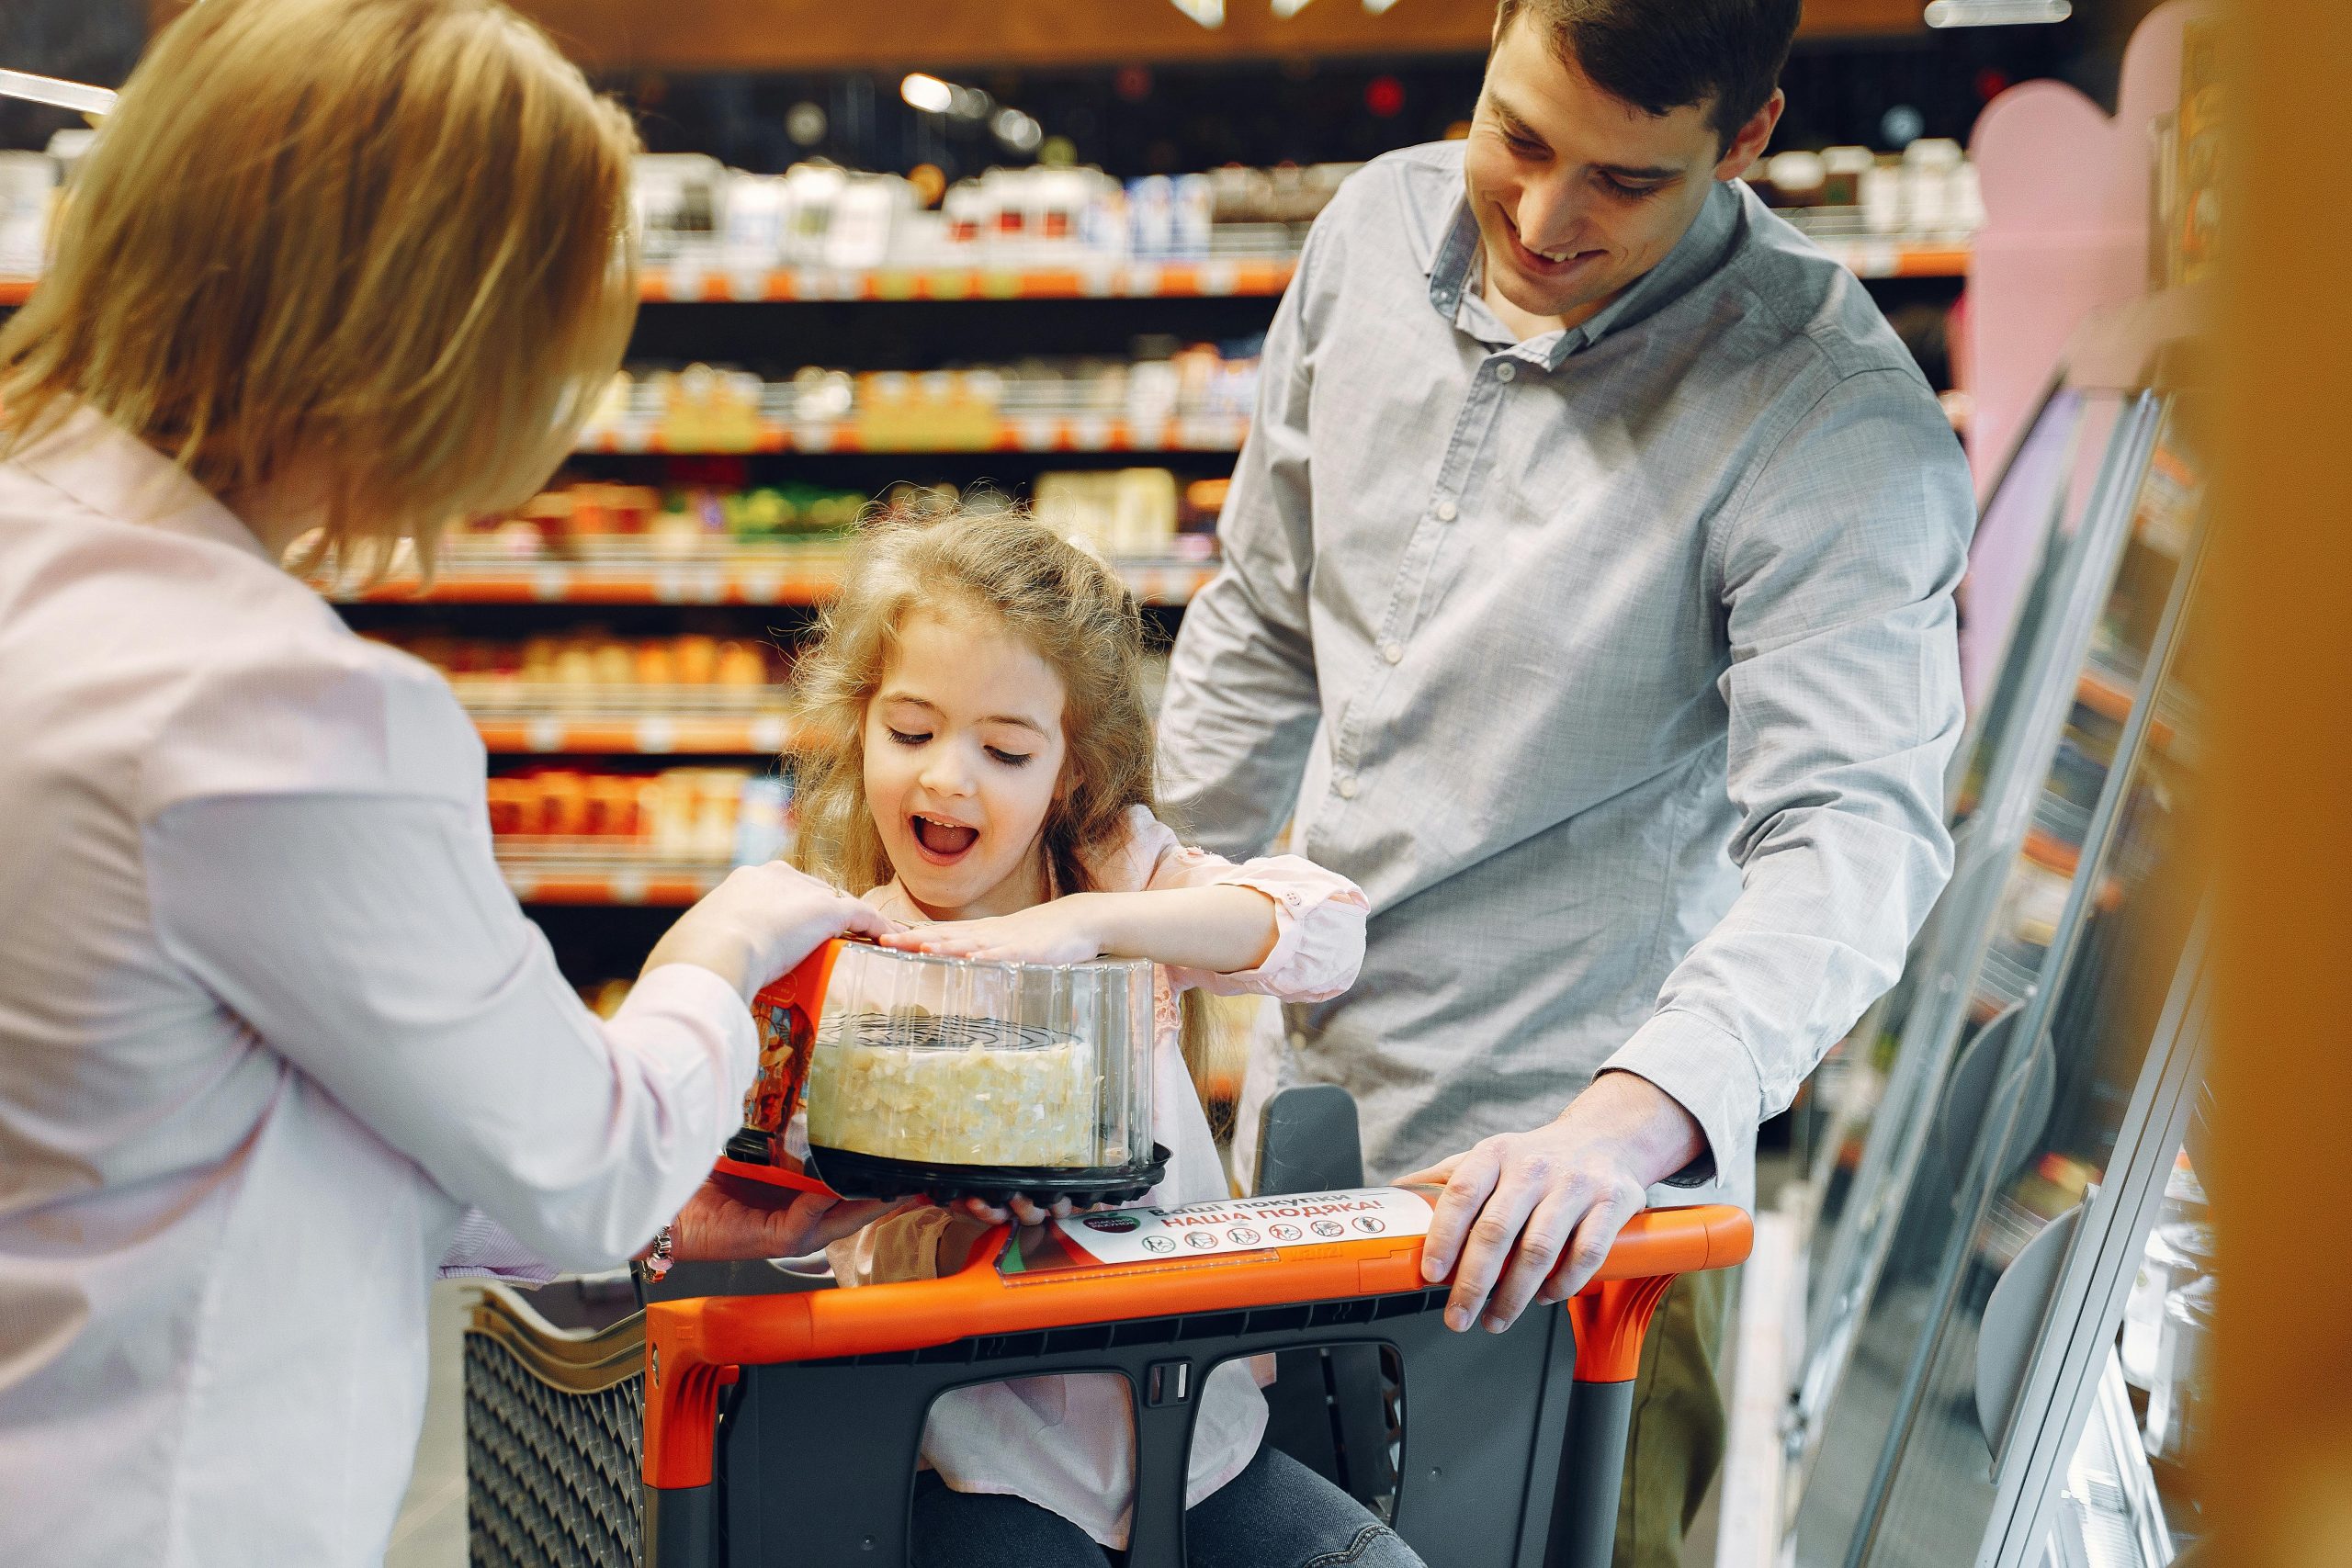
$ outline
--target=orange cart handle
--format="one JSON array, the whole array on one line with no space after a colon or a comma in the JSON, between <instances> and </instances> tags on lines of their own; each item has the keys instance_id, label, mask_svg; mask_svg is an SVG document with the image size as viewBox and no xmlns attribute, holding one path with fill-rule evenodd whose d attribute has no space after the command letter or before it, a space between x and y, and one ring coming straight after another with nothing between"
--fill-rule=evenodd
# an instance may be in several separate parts
<instances>
[{"instance_id":1,"label":"orange cart handle","mask_svg":"<svg viewBox=\"0 0 2352 1568\"><path fill-rule=\"evenodd\" d=\"M656 1488L708 1484L717 1393L741 1367L927 1348L969 1337L1098 1323L1403 1293L1433 1288L1421 1275L1421 1237L1374 1238L1283 1247L1224 1257L1095 1268L1010 1280L994 1267L1010 1227L1000 1227L975 1247L967 1267L952 1276L841 1290L755 1296L696 1298L649 1304L644 1476ZM1736 1207L1709 1205L1643 1212L1628 1221L1594 1280L1567 1305L1578 1344L1577 1380L1612 1382L1630 1380L1648 1319L1672 1277L1743 1262L1753 1242L1750 1216Z\"/></svg>"}]
</instances>

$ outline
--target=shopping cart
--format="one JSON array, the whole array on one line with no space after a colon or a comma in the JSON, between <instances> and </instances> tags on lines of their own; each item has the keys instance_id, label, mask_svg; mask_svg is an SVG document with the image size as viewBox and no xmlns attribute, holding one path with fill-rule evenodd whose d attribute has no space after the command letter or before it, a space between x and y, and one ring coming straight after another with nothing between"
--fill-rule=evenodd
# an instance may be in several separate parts
<instances>
[{"instance_id":1,"label":"shopping cart","mask_svg":"<svg viewBox=\"0 0 2352 1568\"><path fill-rule=\"evenodd\" d=\"M1451 1333L1441 1321L1446 1292L1420 1280L1420 1238L1337 1240L1202 1261L1189 1258L1075 1268L1043 1278L1001 1269L1001 1232L983 1240L961 1272L941 1279L838 1291L657 1303L647 1310L646 1533L657 1568L906 1562L910 1493L926 1411L949 1389L1017 1377L1114 1371L1133 1388L1136 1445L1130 1568L1181 1568L1184 1484L1195 1398L1214 1367L1231 1359L1331 1345L1385 1347L1402 1363L1405 1409L1393 1522L1402 1537L1447 1568L1597 1568L1608 1561L1641 1335L1666 1286L1680 1272L1735 1264L1747 1255L1749 1222L1736 1209L1650 1211L1629 1223L1596 1282L1560 1312L1532 1312L1504 1335Z\"/></svg>"},{"instance_id":2,"label":"shopping cart","mask_svg":"<svg viewBox=\"0 0 2352 1568\"><path fill-rule=\"evenodd\" d=\"M1505 1334L1452 1333L1441 1321L1446 1292L1419 1278L1421 1238L1358 1232L1203 1256L1005 1268L1003 1231L985 1238L954 1276L855 1290L704 1296L650 1303L642 1317L645 1376L617 1382L610 1335L517 1333L518 1300L494 1291L479 1310L469 1357L469 1419L476 1562L612 1562L627 1533L608 1483L612 1454L589 1461L561 1452L566 1427L595 1436L615 1425L605 1406L643 1396L641 1559L656 1568L768 1568L905 1563L910 1497L924 1416L944 1392L1017 1377L1110 1371L1133 1389L1136 1444L1129 1568L1180 1568L1189 1439L1197 1393L1220 1363L1272 1353L1280 1366L1268 1438L1385 1509L1397 1531L1440 1568L1596 1568L1609 1561L1640 1342L1655 1307L1677 1274L1739 1263L1750 1245L1748 1216L1732 1208L1649 1211L1629 1223L1595 1282L1561 1310L1530 1310ZM1344 1158L1286 1162L1292 1177L1352 1168L1352 1117ZM1374 1201L1368 1194L1318 1193L1297 1202ZM547 1366L576 1361L556 1393ZM581 1400L603 1415L583 1424Z\"/></svg>"}]
</instances>

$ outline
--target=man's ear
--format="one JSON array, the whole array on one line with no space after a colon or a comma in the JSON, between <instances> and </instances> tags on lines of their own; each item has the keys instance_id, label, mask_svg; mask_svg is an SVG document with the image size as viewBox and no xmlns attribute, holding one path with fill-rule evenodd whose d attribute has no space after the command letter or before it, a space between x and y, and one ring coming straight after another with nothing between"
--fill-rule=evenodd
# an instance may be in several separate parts
<instances>
[{"instance_id":1,"label":"man's ear","mask_svg":"<svg viewBox=\"0 0 2352 1568\"><path fill-rule=\"evenodd\" d=\"M1719 181L1727 181L1740 175L1761 153L1768 144L1785 107L1785 95L1777 88L1765 105L1740 128L1713 169L1713 177Z\"/></svg>"}]
</instances>

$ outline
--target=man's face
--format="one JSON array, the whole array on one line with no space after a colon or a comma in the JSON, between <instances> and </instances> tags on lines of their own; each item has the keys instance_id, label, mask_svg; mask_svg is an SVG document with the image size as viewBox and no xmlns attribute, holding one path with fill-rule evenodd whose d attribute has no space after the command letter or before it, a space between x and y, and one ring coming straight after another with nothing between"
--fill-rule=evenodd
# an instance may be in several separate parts
<instances>
[{"instance_id":1,"label":"man's face","mask_svg":"<svg viewBox=\"0 0 2352 1568\"><path fill-rule=\"evenodd\" d=\"M1684 234L1717 180L1734 177L1762 148L1781 110L1779 95L1724 149L1702 105L1687 106L1657 117L1607 94L1553 51L1543 28L1521 12L1497 39L1468 139L1464 170L1468 199L1481 232L1487 280L1511 306L1532 316L1580 321L1658 263Z\"/></svg>"}]
</instances>

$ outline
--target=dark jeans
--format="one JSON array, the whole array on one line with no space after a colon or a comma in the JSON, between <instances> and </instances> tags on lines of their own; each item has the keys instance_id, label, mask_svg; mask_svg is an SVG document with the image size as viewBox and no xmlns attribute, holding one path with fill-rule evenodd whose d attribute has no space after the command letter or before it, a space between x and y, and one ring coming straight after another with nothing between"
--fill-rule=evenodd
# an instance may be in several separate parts
<instances>
[{"instance_id":1,"label":"dark jeans","mask_svg":"<svg viewBox=\"0 0 2352 1568\"><path fill-rule=\"evenodd\" d=\"M1284 1453L1264 1446L1238 1476L1186 1512L1186 1568L1425 1568L1421 1559L1352 1498ZM957 1493L927 1470L918 1477L912 1513L912 1568L1109 1568L1125 1558L1102 1547L1073 1523L1035 1504L1006 1495Z\"/></svg>"}]
</instances>

